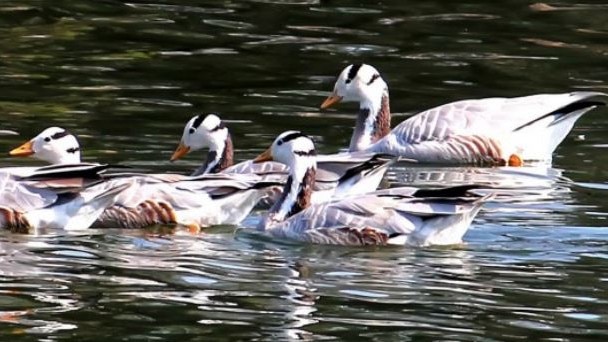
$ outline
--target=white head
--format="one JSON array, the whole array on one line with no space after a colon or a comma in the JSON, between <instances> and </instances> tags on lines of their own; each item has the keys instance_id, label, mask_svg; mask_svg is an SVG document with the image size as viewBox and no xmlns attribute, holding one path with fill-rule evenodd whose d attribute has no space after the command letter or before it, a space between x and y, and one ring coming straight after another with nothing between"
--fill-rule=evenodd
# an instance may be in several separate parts
<instances>
[{"instance_id":1,"label":"white head","mask_svg":"<svg viewBox=\"0 0 608 342\"><path fill-rule=\"evenodd\" d=\"M46 129L35 137L27 142L9 152L10 156L32 156L37 159L45 161L54 164L80 163L80 146L75 136L64 129L59 127L51 127Z\"/></svg>"},{"instance_id":2,"label":"white head","mask_svg":"<svg viewBox=\"0 0 608 342\"><path fill-rule=\"evenodd\" d=\"M217 115L213 114L208 114L207 116L199 115L194 117L189 120L184 129L180 143L178 147L171 158L171 161L177 160L191 151L207 148L211 151L216 151L221 155L225 146L229 134L228 129Z\"/></svg>"},{"instance_id":3,"label":"white head","mask_svg":"<svg viewBox=\"0 0 608 342\"><path fill-rule=\"evenodd\" d=\"M316 152L313 141L306 135L298 131L286 131L278 136L271 145L271 147L254 159L254 162L259 162L273 160L289 166L292 173L300 169L306 169L312 165L316 166Z\"/></svg>"},{"instance_id":4,"label":"white head","mask_svg":"<svg viewBox=\"0 0 608 342\"><path fill-rule=\"evenodd\" d=\"M346 67L340 74L334 86L333 93L325 100L321 106L323 110L341 101L348 102L359 102L362 106L367 102L379 103L383 95L388 92L388 87L386 83L375 68L366 64L353 64Z\"/></svg>"}]
</instances>

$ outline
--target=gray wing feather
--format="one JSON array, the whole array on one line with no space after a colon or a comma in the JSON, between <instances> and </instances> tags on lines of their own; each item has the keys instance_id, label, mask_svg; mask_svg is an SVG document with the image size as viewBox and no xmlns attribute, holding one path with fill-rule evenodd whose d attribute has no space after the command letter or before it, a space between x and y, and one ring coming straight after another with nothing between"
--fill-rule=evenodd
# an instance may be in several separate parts
<instances>
[{"instance_id":1,"label":"gray wing feather","mask_svg":"<svg viewBox=\"0 0 608 342\"><path fill-rule=\"evenodd\" d=\"M24 212L45 207L51 205L57 201L57 193L49 189L28 186L25 182L15 180L11 174L5 173L0 173L0 193L3 193L0 197L0 206L6 207Z\"/></svg>"},{"instance_id":2,"label":"gray wing feather","mask_svg":"<svg viewBox=\"0 0 608 342\"><path fill-rule=\"evenodd\" d=\"M350 170L368 162L379 154L372 152L349 152L345 153L341 153L324 155L317 155L317 180L330 182L339 180L343 176ZM388 158L385 162L389 162Z\"/></svg>"},{"instance_id":3,"label":"gray wing feather","mask_svg":"<svg viewBox=\"0 0 608 342\"><path fill-rule=\"evenodd\" d=\"M251 173L260 175L272 173L276 173L287 174L288 170L287 166L276 162L271 162L253 163L252 160L247 160L229 167L222 171L222 173L252 174Z\"/></svg>"},{"instance_id":4,"label":"gray wing feather","mask_svg":"<svg viewBox=\"0 0 608 342\"><path fill-rule=\"evenodd\" d=\"M452 135L488 134L488 132L511 131L537 118L557 110L575 102L595 97L607 96L606 94L597 92L574 92L566 94L544 94L513 98L489 98L473 100L464 100L442 105L420 113L404 121L393 129L391 135L397 136L401 144L412 144L427 140L442 140Z\"/></svg>"},{"instance_id":5,"label":"gray wing feather","mask_svg":"<svg viewBox=\"0 0 608 342\"><path fill-rule=\"evenodd\" d=\"M285 221L273 224L271 223L266 227L274 236L318 243L335 244L386 244L396 236L405 236L400 243L413 243L423 245L429 243L454 243L460 240L483 202L492 196L448 199L434 198L425 199L388 196L379 196L372 193L367 195L352 197L324 204L314 205ZM436 226L427 222L436 221ZM409 189L403 192L409 193Z\"/></svg>"},{"instance_id":6,"label":"gray wing feather","mask_svg":"<svg viewBox=\"0 0 608 342\"><path fill-rule=\"evenodd\" d=\"M338 227L342 227L363 228L367 226L380 227L384 227L387 229L395 229L402 232L406 232L400 227L389 227L388 223L391 213L385 209L390 206L392 199L379 197L369 195L360 197L356 199L348 199L312 206L288 220L278 224L270 229L274 231L281 231L285 237L299 239L306 231Z\"/></svg>"}]
</instances>

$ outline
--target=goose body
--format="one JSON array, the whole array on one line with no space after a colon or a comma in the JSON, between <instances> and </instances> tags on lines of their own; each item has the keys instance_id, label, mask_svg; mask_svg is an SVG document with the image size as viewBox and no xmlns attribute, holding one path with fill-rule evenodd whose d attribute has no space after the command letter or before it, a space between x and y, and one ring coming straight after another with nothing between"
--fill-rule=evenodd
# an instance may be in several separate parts
<instances>
[{"instance_id":1,"label":"goose body","mask_svg":"<svg viewBox=\"0 0 608 342\"><path fill-rule=\"evenodd\" d=\"M316 166L314 145L308 137L297 131L289 131L280 135L268 150L256 158L256 161L274 160L287 164L291 170L280 200L276 202L265 217L260 221L258 228L276 237L313 243L340 245L380 245L393 244L419 246L460 243L475 216L488 198L467 194L469 187L451 188L435 191L402 188L382 190L361 195L342 198L319 204L311 204L310 197Z\"/></svg>"},{"instance_id":2,"label":"goose body","mask_svg":"<svg viewBox=\"0 0 608 342\"><path fill-rule=\"evenodd\" d=\"M177 224L190 227L196 230L213 225L231 224L235 225L244 220L254 207L265 195L265 188L281 185L280 181L268 181L254 175L248 176L218 175L207 175L196 177L180 177L176 179L168 179L162 175L135 175L106 176L106 186L110 187L120 184L128 184L127 188L117 196L114 205L105 210L95 225L101 227L139 228L157 224Z\"/></svg>"},{"instance_id":3,"label":"goose body","mask_svg":"<svg viewBox=\"0 0 608 342\"><path fill-rule=\"evenodd\" d=\"M383 153L415 159L422 163L501 165L520 166L525 161L551 161L553 152L564 139L581 116L598 106L605 105L607 95L599 92L575 92L559 94L543 94L511 98L490 98L458 101L433 108L410 117L390 131L390 115L388 87L376 69L366 64L349 66L343 70L335 84L333 93L320 107L326 108L340 101L359 102L360 110L349 150Z\"/></svg>"},{"instance_id":4,"label":"goose body","mask_svg":"<svg viewBox=\"0 0 608 342\"><path fill-rule=\"evenodd\" d=\"M114 203L104 210L92 226L99 227L138 228L159 224L178 224L188 226L194 229L215 224L237 224L247 215L264 195L266 188L282 184L279 180L275 181L269 178L265 180L258 176L230 175L215 175L192 177L174 174L104 173L102 177L104 182L98 186L107 189L119 188L123 189L114 199ZM45 168L73 168L91 164L80 163L80 148L76 138L64 129L57 127L52 127L20 146L12 150L10 154L16 156L31 156L56 165ZM9 169L19 174L40 173L40 169ZM63 164L67 162L76 164Z\"/></svg>"},{"instance_id":5,"label":"goose body","mask_svg":"<svg viewBox=\"0 0 608 342\"><path fill-rule=\"evenodd\" d=\"M170 160L175 161L191 151L208 148L207 159L193 174L193 176L212 173L237 174L254 174L265 177L270 175L287 177L289 171L288 167L280 163L272 161L257 163L249 160L234 164L232 139L227 127L216 114L212 114L194 116L185 126L180 143ZM317 163L318 167L312 198L313 203L321 203L332 198L365 193L376 189L382 181L383 176L396 159L385 154L364 152L323 155L317 155ZM269 197L275 199L280 191L279 188L269 189Z\"/></svg>"},{"instance_id":6,"label":"goose body","mask_svg":"<svg viewBox=\"0 0 608 342\"><path fill-rule=\"evenodd\" d=\"M88 183L86 179L91 174L86 171L81 173L70 169L62 175L62 171L55 169L52 175L47 172L42 172L29 178L22 178L6 172L0 172L0 227L17 232L28 232L39 229L55 229L62 228L68 230L87 229L100 216L105 209L113 204L115 197L127 187L119 184L108 186L95 181Z\"/></svg>"}]
</instances>

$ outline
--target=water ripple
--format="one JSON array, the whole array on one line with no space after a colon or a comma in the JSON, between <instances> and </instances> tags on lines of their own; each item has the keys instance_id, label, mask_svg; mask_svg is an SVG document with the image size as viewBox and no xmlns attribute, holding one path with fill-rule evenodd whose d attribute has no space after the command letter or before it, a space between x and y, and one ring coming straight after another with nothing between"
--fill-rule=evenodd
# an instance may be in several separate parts
<instances>
[{"instance_id":1,"label":"water ripple","mask_svg":"<svg viewBox=\"0 0 608 342\"><path fill-rule=\"evenodd\" d=\"M128 6L137 9L141 9L155 11L165 11L183 13L195 13L218 14L225 14L234 12L234 9L226 8L222 8L200 7L196 6L176 5L169 4L147 3L124 3Z\"/></svg>"}]
</instances>

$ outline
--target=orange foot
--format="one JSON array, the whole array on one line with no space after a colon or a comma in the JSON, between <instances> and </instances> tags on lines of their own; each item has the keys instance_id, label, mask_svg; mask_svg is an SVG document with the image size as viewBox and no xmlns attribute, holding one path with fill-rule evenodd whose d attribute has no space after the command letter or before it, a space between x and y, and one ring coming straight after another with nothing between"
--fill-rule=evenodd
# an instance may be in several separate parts
<instances>
[{"instance_id":1,"label":"orange foot","mask_svg":"<svg viewBox=\"0 0 608 342\"><path fill-rule=\"evenodd\" d=\"M185 226L190 234L195 235L199 234L201 231L201 227L199 224L195 223L191 223L186 225Z\"/></svg>"},{"instance_id":2,"label":"orange foot","mask_svg":"<svg viewBox=\"0 0 608 342\"><path fill-rule=\"evenodd\" d=\"M508 162L508 166L517 166L515 167L523 166L523 161L520 156L516 155L517 154L512 154L509 158Z\"/></svg>"}]
</instances>

